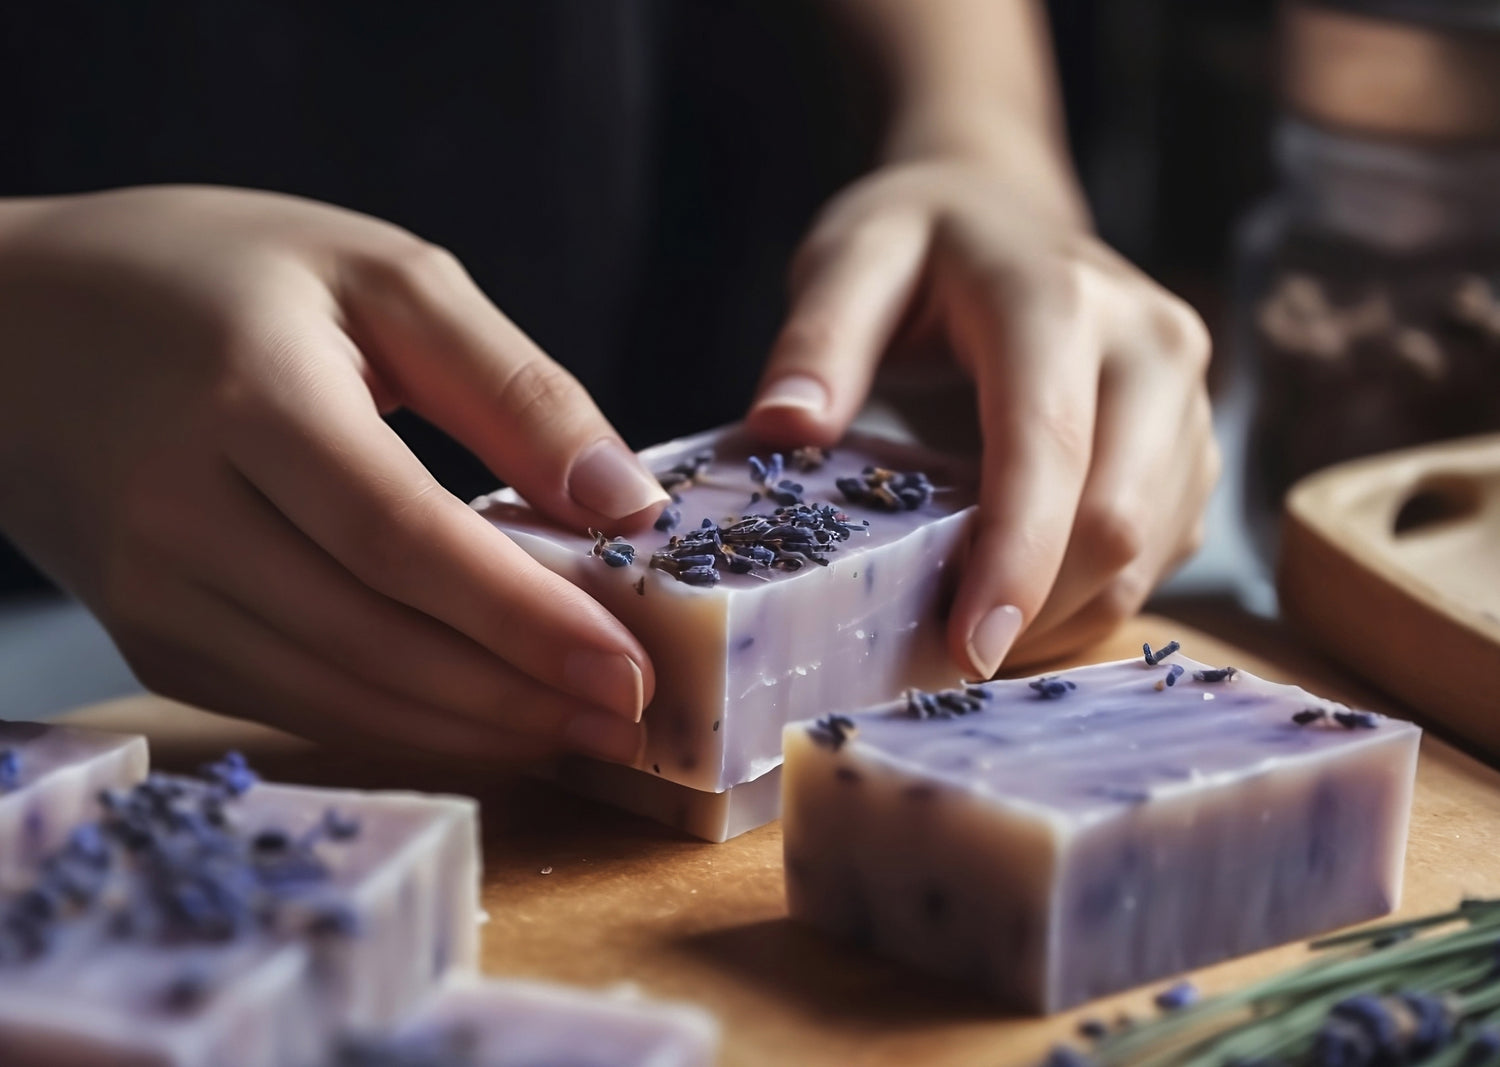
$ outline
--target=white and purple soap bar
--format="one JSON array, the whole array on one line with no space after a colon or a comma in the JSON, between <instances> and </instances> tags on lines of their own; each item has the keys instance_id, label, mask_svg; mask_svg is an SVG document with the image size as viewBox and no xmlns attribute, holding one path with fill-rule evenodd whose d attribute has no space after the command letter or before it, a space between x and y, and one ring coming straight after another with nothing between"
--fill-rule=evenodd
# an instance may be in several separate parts
<instances>
[{"instance_id":1,"label":"white and purple soap bar","mask_svg":"<svg viewBox=\"0 0 1500 1067\"><path fill-rule=\"evenodd\" d=\"M93 821L81 823L23 891L0 895L0 1044L8 1067L82 1067L101 1063L181 1067L277 1067L319 1063L346 1028L392 1026L454 972L473 972L477 960L478 854L475 804L465 799L258 784L242 761L229 756L199 780L153 775L140 785L104 796Z\"/></svg>"},{"instance_id":2,"label":"white and purple soap bar","mask_svg":"<svg viewBox=\"0 0 1500 1067\"><path fill-rule=\"evenodd\" d=\"M853 434L826 455L810 449L775 457L733 427L653 447L639 455L677 498L655 531L633 537L629 546L570 533L542 519L507 489L475 502L475 506L538 561L588 592L632 630L651 656L656 672L656 696L645 714L647 745L637 768L698 790L719 791L760 777L781 764L781 726L824 707L853 707L887 698L905 687L950 684L959 672L947 655L942 615L975 501L975 473L967 463L878 437Z\"/></svg>"},{"instance_id":3,"label":"white and purple soap bar","mask_svg":"<svg viewBox=\"0 0 1500 1067\"><path fill-rule=\"evenodd\" d=\"M915 693L892 705L787 727L783 818L787 891L791 916L916 967L969 984L1012 1007L1049 1012L1178 972L1385 914L1398 902L1420 730L1409 723L1344 708L1296 688L1169 654L1160 662L1126 661L1081 668L1050 678L996 682L937 693Z\"/></svg>"},{"instance_id":4,"label":"white and purple soap bar","mask_svg":"<svg viewBox=\"0 0 1500 1067\"><path fill-rule=\"evenodd\" d=\"M719 1043L718 1025L705 1011L686 1005L651 1001L628 992L593 992L569 987L522 981L459 981L444 990L391 1034L347 1038L330 1067L393 1067L397 1065L459 1067L712 1067Z\"/></svg>"},{"instance_id":5,"label":"white and purple soap bar","mask_svg":"<svg viewBox=\"0 0 1500 1067\"><path fill-rule=\"evenodd\" d=\"M74 826L93 817L100 790L126 787L145 779L150 759L144 737L26 722L0 722L0 893L29 879L43 858L64 844Z\"/></svg>"}]
</instances>

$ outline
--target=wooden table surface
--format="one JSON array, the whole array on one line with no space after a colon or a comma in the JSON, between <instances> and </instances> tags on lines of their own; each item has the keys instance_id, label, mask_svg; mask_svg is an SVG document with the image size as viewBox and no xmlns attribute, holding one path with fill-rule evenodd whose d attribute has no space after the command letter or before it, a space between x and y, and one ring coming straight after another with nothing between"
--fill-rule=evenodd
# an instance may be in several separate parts
<instances>
[{"instance_id":1,"label":"wooden table surface","mask_svg":"<svg viewBox=\"0 0 1500 1067\"><path fill-rule=\"evenodd\" d=\"M147 733L156 767L187 769L231 746L241 748L268 777L288 781L373 788L400 787L466 793L482 800L485 850L484 901L492 920L483 928L485 970L492 974L536 977L594 986L631 982L653 995L696 1002L714 1012L724 1024L724 1067L899 1065L998 1067L1035 1062L1053 1042L1070 1036L1080 1016L1147 1011L1149 990L1126 994L1048 1019L1005 1017L960 988L915 976L790 923L782 894L780 826L773 824L721 845L707 844L511 774L479 774L399 759L375 761L319 748L266 729L211 716L153 697L138 697L82 710L70 720ZM1401 914L1451 907L1464 895L1500 895L1500 775L1430 734L1423 741ZM1392 711L1274 630L1257 633L1254 653L1161 618L1141 617L1078 661L1137 655L1142 639L1158 644L1175 636L1196 659L1233 664L1361 706ZM1230 987L1294 963L1306 953L1295 945L1220 964L1194 977L1207 991Z\"/></svg>"}]
</instances>

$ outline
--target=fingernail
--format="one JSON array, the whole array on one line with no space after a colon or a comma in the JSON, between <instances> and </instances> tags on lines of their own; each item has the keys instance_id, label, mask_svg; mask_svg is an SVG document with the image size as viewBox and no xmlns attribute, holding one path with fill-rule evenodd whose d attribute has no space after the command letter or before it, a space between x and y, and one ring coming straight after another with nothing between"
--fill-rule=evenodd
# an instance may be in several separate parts
<instances>
[{"instance_id":1,"label":"fingernail","mask_svg":"<svg viewBox=\"0 0 1500 1067\"><path fill-rule=\"evenodd\" d=\"M758 409L778 407L804 410L810 413L819 414L826 410L829 400L828 390L822 382L812 376L803 374L792 374L772 382L759 397L755 405Z\"/></svg>"},{"instance_id":2,"label":"fingernail","mask_svg":"<svg viewBox=\"0 0 1500 1067\"><path fill-rule=\"evenodd\" d=\"M988 679L994 675L1019 634L1022 624L1022 614L1015 605L1002 605L990 610L975 627L970 636L967 647L972 666L980 679Z\"/></svg>"},{"instance_id":3,"label":"fingernail","mask_svg":"<svg viewBox=\"0 0 1500 1067\"><path fill-rule=\"evenodd\" d=\"M568 491L573 501L581 507L611 519L622 519L669 499L657 480L643 467L638 459L619 441L606 438L597 442L582 453L575 462L568 478Z\"/></svg>"},{"instance_id":4,"label":"fingernail","mask_svg":"<svg viewBox=\"0 0 1500 1067\"><path fill-rule=\"evenodd\" d=\"M630 764L635 762L643 746L644 732L640 726L610 714L590 711L579 711L567 724L564 731L564 741L571 748L584 754L617 763Z\"/></svg>"},{"instance_id":5,"label":"fingernail","mask_svg":"<svg viewBox=\"0 0 1500 1067\"><path fill-rule=\"evenodd\" d=\"M644 679L640 667L628 655L584 649L570 652L564 659L564 679L568 691L625 716L633 722L639 722L644 704Z\"/></svg>"}]
</instances>

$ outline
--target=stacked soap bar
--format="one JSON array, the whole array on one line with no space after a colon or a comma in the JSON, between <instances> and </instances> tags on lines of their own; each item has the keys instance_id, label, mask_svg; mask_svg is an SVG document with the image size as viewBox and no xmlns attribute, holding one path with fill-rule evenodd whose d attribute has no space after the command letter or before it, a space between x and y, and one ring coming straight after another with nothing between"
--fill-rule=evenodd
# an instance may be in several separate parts
<instances>
[{"instance_id":1,"label":"stacked soap bar","mask_svg":"<svg viewBox=\"0 0 1500 1067\"><path fill-rule=\"evenodd\" d=\"M390 793L379 794L259 784L243 761L231 755L196 779L152 775L134 788L105 792L92 821L75 824L64 846L40 864L26 889L0 896L0 1041L7 1065L65 1067L99 1064L267 1067L318 1063L344 1028L393 1025L452 971L473 971L477 951L478 865L476 809L472 800Z\"/></svg>"},{"instance_id":2,"label":"stacked soap bar","mask_svg":"<svg viewBox=\"0 0 1500 1067\"><path fill-rule=\"evenodd\" d=\"M128 786L145 779L149 758L144 738L30 723L0 722L0 894L28 878L44 857L64 844L73 826L91 817L99 791Z\"/></svg>"},{"instance_id":3,"label":"stacked soap bar","mask_svg":"<svg viewBox=\"0 0 1500 1067\"><path fill-rule=\"evenodd\" d=\"M570 533L542 519L507 489L475 502L487 517L544 565L583 588L627 625L648 650L656 670L656 696L646 712L647 746L637 769L697 791L722 792L758 779L781 764L781 727L821 706L850 707L887 698L904 687L950 684L958 674L946 651L941 614L975 499L974 472L962 462L880 438L853 434L828 455L811 449L777 456L758 448L736 427L650 448L640 456L675 497L655 532L626 544ZM685 793L679 803L702 806Z\"/></svg>"},{"instance_id":4,"label":"stacked soap bar","mask_svg":"<svg viewBox=\"0 0 1500 1067\"><path fill-rule=\"evenodd\" d=\"M569 1067L710 1067L716 1058L718 1027L709 1015L693 1007L647 1001L627 993L605 994L530 982L469 981L451 984L392 1034L347 1039L336 1056L332 1067L535 1067L565 1064Z\"/></svg>"},{"instance_id":5,"label":"stacked soap bar","mask_svg":"<svg viewBox=\"0 0 1500 1067\"><path fill-rule=\"evenodd\" d=\"M933 973L959 979L1015 1007L1049 1012L1156 978L1387 913L1397 903L1420 730L1408 723L1343 708L1296 688L1180 657L1147 653L1147 659L1104 664L1049 677L909 695L896 704L787 727L784 832L788 900L792 916Z\"/></svg>"}]
</instances>

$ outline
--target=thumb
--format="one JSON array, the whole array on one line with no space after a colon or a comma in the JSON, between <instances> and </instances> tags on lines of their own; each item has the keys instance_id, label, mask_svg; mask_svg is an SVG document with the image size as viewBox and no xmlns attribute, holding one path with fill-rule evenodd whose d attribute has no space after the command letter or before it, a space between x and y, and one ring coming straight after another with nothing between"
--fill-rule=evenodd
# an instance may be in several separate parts
<instances>
[{"instance_id":1,"label":"thumb","mask_svg":"<svg viewBox=\"0 0 1500 1067\"><path fill-rule=\"evenodd\" d=\"M927 250L928 228L924 219L914 216L886 218L849 227L815 229L797 255L792 268L790 313L773 347L756 398L746 419L752 434L773 444L835 444L863 405L877 369L917 287Z\"/></svg>"}]
</instances>

